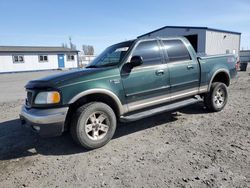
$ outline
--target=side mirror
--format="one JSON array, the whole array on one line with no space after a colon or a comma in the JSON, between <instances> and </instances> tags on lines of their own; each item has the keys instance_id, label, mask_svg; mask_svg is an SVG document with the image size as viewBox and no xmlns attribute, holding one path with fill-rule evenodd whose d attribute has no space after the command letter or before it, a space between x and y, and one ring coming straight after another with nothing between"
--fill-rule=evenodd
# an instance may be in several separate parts
<instances>
[{"instance_id":1,"label":"side mirror","mask_svg":"<svg viewBox=\"0 0 250 188\"><path fill-rule=\"evenodd\" d=\"M143 62L143 58L140 56L133 56L130 61L130 64L134 67L141 65Z\"/></svg>"}]
</instances>

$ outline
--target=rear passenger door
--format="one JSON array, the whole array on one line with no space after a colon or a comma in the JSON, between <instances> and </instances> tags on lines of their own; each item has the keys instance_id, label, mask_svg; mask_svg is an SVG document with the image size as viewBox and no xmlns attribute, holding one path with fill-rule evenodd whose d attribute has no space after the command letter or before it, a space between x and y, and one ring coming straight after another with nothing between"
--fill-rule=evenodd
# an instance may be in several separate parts
<instances>
[{"instance_id":1,"label":"rear passenger door","mask_svg":"<svg viewBox=\"0 0 250 188\"><path fill-rule=\"evenodd\" d=\"M199 67L197 61L193 61L191 57L190 53L185 45L182 40L178 39L171 39L166 40L162 40L163 46L167 55L167 62L169 70L170 77L171 95L171 99L174 100L185 97L191 96L197 94L199 85Z\"/></svg>"},{"instance_id":2,"label":"rear passenger door","mask_svg":"<svg viewBox=\"0 0 250 188\"><path fill-rule=\"evenodd\" d=\"M162 99L166 98L170 94L169 89L170 89L169 80L169 76L166 63L164 65L163 53L157 40L148 40L146 41L140 41L134 48L129 56L128 63L124 64L121 70L121 76L124 88L126 99L128 105L129 111L138 110L146 107L155 105L163 102ZM143 64L139 66L128 68L130 59L130 58L134 56L141 56L143 60Z\"/></svg>"}]
</instances>

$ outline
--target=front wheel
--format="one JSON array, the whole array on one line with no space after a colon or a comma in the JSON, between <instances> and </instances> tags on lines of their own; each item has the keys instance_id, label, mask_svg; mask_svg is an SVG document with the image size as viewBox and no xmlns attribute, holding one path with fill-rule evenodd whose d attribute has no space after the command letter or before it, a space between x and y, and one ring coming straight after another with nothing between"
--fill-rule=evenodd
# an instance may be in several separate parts
<instances>
[{"instance_id":1,"label":"front wheel","mask_svg":"<svg viewBox=\"0 0 250 188\"><path fill-rule=\"evenodd\" d=\"M225 106L227 102L228 98L228 94L226 85L223 83L218 82L214 82L211 87L210 92L205 95L204 98L204 103L208 110L215 112L221 111Z\"/></svg>"},{"instance_id":2,"label":"front wheel","mask_svg":"<svg viewBox=\"0 0 250 188\"><path fill-rule=\"evenodd\" d=\"M116 128L116 117L113 111L109 106L104 103L98 102L92 102L94 103L89 103L84 105L77 110L75 115L73 118L73 123L71 127L71 134L74 140L79 144L84 147L88 149L93 149L101 147L108 143L113 136L115 132Z\"/></svg>"}]
</instances>

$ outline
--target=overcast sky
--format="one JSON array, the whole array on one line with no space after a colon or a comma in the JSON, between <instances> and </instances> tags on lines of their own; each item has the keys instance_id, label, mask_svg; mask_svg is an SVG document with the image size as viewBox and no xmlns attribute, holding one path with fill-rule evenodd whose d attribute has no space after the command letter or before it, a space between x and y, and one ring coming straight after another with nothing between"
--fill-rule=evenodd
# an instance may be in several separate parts
<instances>
[{"instance_id":1,"label":"overcast sky","mask_svg":"<svg viewBox=\"0 0 250 188\"><path fill-rule=\"evenodd\" d=\"M182 26L203 26L226 30L234 31L242 33L241 42L241 47L250 49L250 0L210 0L206 1L196 0L177 0L173 1L161 0L102 0L31 0L1 0L0 5L0 45L42 45L57 46L68 41L68 37L71 36L73 41L80 50L82 44L89 44L94 46L97 53L99 53L106 47L114 43L135 38L140 35L167 25Z\"/></svg>"}]
</instances>

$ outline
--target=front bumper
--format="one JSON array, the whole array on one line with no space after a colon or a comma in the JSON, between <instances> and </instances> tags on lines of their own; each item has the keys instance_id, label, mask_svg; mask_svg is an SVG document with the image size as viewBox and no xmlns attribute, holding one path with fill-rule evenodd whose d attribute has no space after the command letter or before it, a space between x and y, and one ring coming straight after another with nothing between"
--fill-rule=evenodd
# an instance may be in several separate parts
<instances>
[{"instance_id":1,"label":"front bumper","mask_svg":"<svg viewBox=\"0 0 250 188\"><path fill-rule=\"evenodd\" d=\"M67 114L68 110L68 107L57 108L49 109L40 109L28 108L24 105L23 104L20 115L20 119L23 125L30 128L36 132L41 136L49 137L53 136L57 136L61 135L64 131L64 127Z\"/></svg>"}]
</instances>

